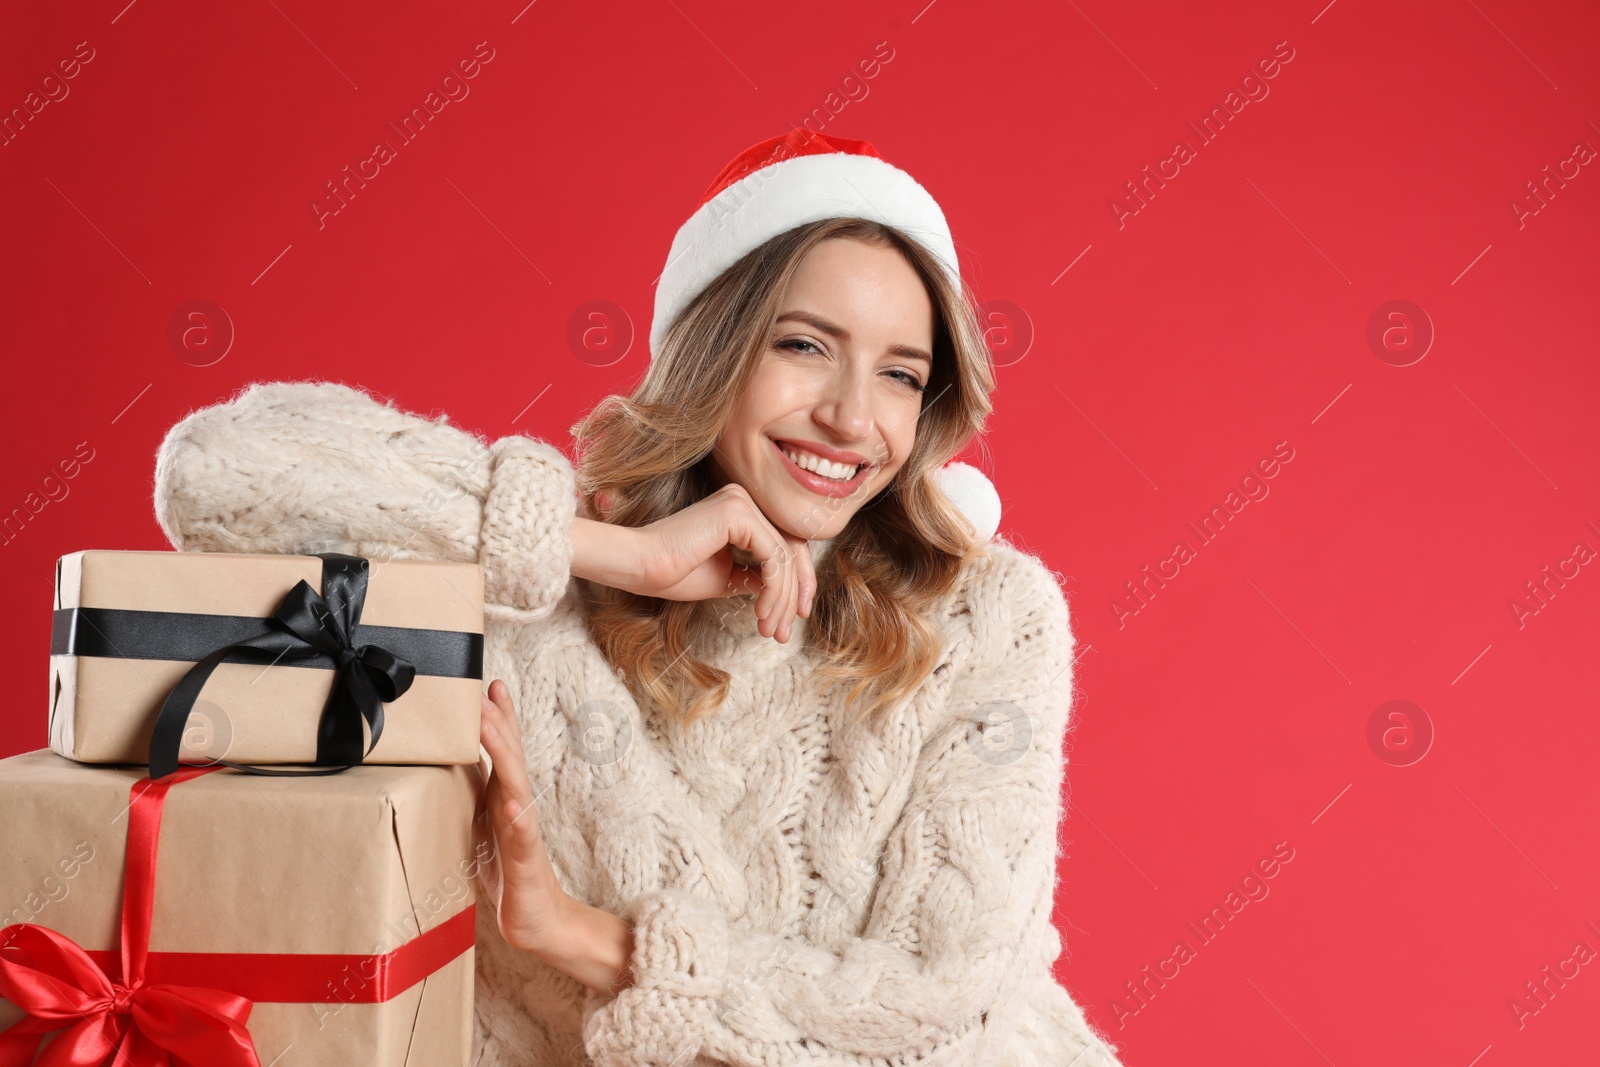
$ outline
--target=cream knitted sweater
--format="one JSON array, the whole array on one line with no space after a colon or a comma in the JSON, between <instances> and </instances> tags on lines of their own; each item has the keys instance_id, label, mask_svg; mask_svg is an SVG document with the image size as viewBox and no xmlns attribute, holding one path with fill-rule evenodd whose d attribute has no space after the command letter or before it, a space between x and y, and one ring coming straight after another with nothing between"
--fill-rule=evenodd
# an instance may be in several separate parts
<instances>
[{"instance_id":1,"label":"cream knitted sweater","mask_svg":"<svg viewBox=\"0 0 1600 1067\"><path fill-rule=\"evenodd\" d=\"M480 899L474 1065L539 1065L982 1065L992 1067L1116 1067L1115 1047L1094 1032L1051 970L1062 943L1052 922L1074 646L1067 605L1052 572L1038 559L996 539L940 613L947 644L942 666L880 724L853 726L840 698L811 684L803 618L786 645L758 634L749 595L723 600L725 627L693 651L734 675L728 703L685 730L641 710L586 632L578 590L570 575L576 472L558 448L533 438L507 437L491 444L448 423L408 413L337 382L256 383L226 402L194 412L170 429L158 453L154 502L159 522L177 550L349 554L480 562L486 577L485 679L505 679L520 719L540 824L561 884L575 897L634 923L633 985L606 998L503 942L487 899ZM810 543L819 561L830 542Z\"/></svg>"}]
</instances>

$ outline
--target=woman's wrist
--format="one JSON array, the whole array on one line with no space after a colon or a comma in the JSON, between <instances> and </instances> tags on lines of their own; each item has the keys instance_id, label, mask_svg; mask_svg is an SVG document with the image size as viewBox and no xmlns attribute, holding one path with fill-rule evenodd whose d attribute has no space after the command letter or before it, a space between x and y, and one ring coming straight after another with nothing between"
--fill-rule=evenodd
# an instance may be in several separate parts
<instances>
[{"instance_id":1,"label":"woman's wrist","mask_svg":"<svg viewBox=\"0 0 1600 1067\"><path fill-rule=\"evenodd\" d=\"M638 565L639 553L636 541L637 531L631 528L580 516L575 517L571 534L574 548L570 571L573 576L593 581L601 585L625 590L634 588L638 583Z\"/></svg>"},{"instance_id":2,"label":"woman's wrist","mask_svg":"<svg viewBox=\"0 0 1600 1067\"><path fill-rule=\"evenodd\" d=\"M629 967L633 949L633 931L627 921L609 912L590 906L563 892L557 899L555 920L546 926L549 932L538 943L515 946L537 957L551 967L604 995L614 995L633 982Z\"/></svg>"}]
</instances>

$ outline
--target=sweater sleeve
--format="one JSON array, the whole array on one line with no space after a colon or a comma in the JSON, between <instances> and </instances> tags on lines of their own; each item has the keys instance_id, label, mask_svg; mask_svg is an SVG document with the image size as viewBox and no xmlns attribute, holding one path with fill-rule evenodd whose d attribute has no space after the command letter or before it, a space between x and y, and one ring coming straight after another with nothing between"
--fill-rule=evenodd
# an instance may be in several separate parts
<instances>
[{"instance_id":1,"label":"sweater sleeve","mask_svg":"<svg viewBox=\"0 0 1600 1067\"><path fill-rule=\"evenodd\" d=\"M1050 922L1055 887L1074 643L1065 597L1043 562L1002 544L997 565L966 600L979 620L949 693L949 711L922 745L911 795L877 864L878 880L863 934L832 944L739 929L717 903L681 887L650 891L629 901L622 916L634 925L633 983L608 1000L592 993L585 1009L585 1044L599 1067L687 1064L700 1055L743 1067L797 1063L965 1065L982 1049L986 1030L1006 1029L1032 984L1048 974L1049 946L1035 951L1040 925ZM1064 995L1034 1001L1053 1014L1029 1063L1117 1067L1116 1047L1088 1026L1079 1007ZM990 1032L990 1053L1006 1039Z\"/></svg>"},{"instance_id":2,"label":"sweater sleeve","mask_svg":"<svg viewBox=\"0 0 1600 1067\"><path fill-rule=\"evenodd\" d=\"M486 608L538 619L551 611L570 581L572 523L576 514L576 474L570 462L552 444L516 435L492 443L450 424L446 415L428 419L380 402L361 390L330 381L254 382L226 401L192 412L169 429L157 452L154 491L155 516L173 547L183 551L308 554L339 552L376 559L405 558L479 563L484 567Z\"/></svg>"}]
</instances>

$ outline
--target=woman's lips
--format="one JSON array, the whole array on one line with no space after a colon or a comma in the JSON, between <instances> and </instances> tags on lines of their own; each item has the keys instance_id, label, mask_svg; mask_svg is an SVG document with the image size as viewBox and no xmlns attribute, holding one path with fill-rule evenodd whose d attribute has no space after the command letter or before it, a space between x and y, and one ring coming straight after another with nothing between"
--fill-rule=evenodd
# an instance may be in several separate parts
<instances>
[{"instance_id":1,"label":"woman's lips","mask_svg":"<svg viewBox=\"0 0 1600 1067\"><path fill-rule=\"evenodd\" d=\"M863 465L853 478L847 481L841 481L822 477L799 466L790 458L776 440L769 438L781 462L793 477L804 487L817 494L837 498L847 497L853 494L865 483L873 468L871 464Z\"/></svg>"}]
</instances>

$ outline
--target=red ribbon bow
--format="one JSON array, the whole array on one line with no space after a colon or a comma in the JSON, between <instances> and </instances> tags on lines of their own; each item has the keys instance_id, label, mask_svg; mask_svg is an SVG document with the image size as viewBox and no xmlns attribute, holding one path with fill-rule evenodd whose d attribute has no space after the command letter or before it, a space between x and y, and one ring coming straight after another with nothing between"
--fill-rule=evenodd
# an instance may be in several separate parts
<instances>
[{"instance_id":1,"label":"red ribbon bow","mask_svg":"<svg viewBox=\"0 0 1600 1067\"><path fill-rule=\"evenodd\" d=\"M26 923L0 929L0 995L26 1011L28 1016L0 1033L0 1067L99 1067L115 1052L115 1067L261 1067L246 1024L253 1005L247 998L216 989L144 982L153 909L155 871L162 809L169 786L217 770L217 766L183 768L159 781L143 778L132 786L120 937L122 981L114 980L76 942L48 928ZM62 1033L39 1052L45 1034L58 1030Z\"/></svg>"}]
</instances>

